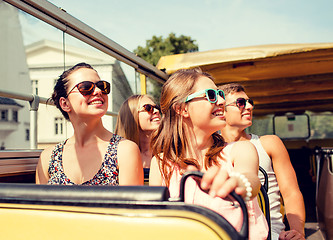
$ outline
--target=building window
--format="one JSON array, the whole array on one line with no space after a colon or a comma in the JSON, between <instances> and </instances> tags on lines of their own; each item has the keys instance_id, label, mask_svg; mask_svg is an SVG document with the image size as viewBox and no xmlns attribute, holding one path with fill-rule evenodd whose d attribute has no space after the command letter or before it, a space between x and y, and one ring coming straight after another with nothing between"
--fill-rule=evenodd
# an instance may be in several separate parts
<instances>
[{"instance_id":1,"label":"building window","mask_svg":"<svg viewBox=\"0 0 333 240\"><path fill-rule=\"evenodd\" d=\"M63 118L61 118L57 117L56 119L55 117L55 135L62 135L63 133Z\"/></svg>"},{"instance_id":2,"label":"building window","mask_svg":"<svg viewBox=\"0 0 333 240\"><path fill-rule=\"evenodd\" d=\"M18 122L18 111L14 110L13 111L12 115L13 113L13 120L14 122Z\"/></svg>"},{"instance_id":3,"label":"building window","mask_svg":"<svg viewBox=\"0 0 333 240\"><path fill-rule=\"evenodd\" d=\"M32 91L32 93L36 95L38 95L38 80L31 80L32 88L33 93Z\"/></svg>"},{"instance_id":4,"label":"building window","mask_svg":"<svg viewBox=\"0 0 333 240\"><path fill-rule=\"evenodd\" d=\"M8 110L1 110L1 119L0 120L3 121L8 121Z\"/></svg>"},{"instance_id":5,"label":"building window","mask_svg":"<svg viewBox=\"0 0 333 240\"><path fill-rule=\"evenodd\" d=\"M25 139L26 141L30 141L30 129L26 129L25 134Z\"/></svg>"}]
</instances>

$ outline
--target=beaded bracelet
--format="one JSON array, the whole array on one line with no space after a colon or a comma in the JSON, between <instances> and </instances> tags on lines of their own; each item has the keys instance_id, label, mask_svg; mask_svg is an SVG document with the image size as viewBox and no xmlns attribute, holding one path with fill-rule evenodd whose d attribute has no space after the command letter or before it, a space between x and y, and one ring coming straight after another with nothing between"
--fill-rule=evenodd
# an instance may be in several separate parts
<instances>
[{"instance_id":1,"label":"beaded bracelet","mask_svg":"<svg viewBox=\"0 0 333 240\"><path fill-rule=\"evenodd\" d=\"M232 172L228 175L231 177L236 177L240 178L244 185L246 190L246 195L244 199L245 202L249 201L251 196L252 196L252 189L251 184L248 180L243 174L236 172Z\"/></svg>"}]
</instances>

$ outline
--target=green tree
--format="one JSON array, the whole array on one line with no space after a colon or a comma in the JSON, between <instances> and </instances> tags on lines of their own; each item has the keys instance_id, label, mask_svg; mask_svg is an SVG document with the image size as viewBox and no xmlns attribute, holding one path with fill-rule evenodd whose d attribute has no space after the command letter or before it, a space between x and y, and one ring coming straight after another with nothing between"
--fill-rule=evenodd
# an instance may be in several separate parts
<instances>
[{"instance_id":1,"label":"green tree","mask_svg":"<svg viewBox=\"0 0 333 240\"><path fill-rule=\"evenodd\" d=\"M160 58L164 56L183 53L194 52L198 51L199 47L191 37L182 35L178 38L174 33L170 33L168 37L164 39L162 36L156 37L158 36L153 36L152 39L146 41L146 47L138 46L133 52L148 62L155 66L156 66ZM153 90L149 92L154 98L158 100L160 95L160 91L161 85L155 81L150 81Z\"/></svg>"},{"instance_id":2,"label":"green tree","mask_svg":"<svg viewBox=\"0 0 333 240\"><path fill-rule=\"evenodd\" d=\"M175 33L170 33L168 37L164 39L162 36L156 37L158 36L153 36L152 39L146 41L146 47L138 46L133 52L148 62L156 66L159 60L162 56L177 54L198 51L198 46L195 42L195 40L192 40L191 37L182 35L180 37L176 37Z\"/></svg>"}]
</instances>

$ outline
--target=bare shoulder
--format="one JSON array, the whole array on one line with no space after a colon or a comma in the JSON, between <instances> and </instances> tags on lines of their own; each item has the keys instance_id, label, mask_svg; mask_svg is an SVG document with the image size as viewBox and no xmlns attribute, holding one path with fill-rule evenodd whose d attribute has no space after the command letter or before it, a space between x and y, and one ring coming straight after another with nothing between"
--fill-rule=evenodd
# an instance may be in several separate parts
<instances>
[{"instance_id":1,"label":"bare shoulder","mask_svg":"<svg viewBox=\"0 0 333 240\"><path fill-rule=\"evenodd\" d=\"M52 145L52 146L45 148L42 152L40 156L40 161L44 162L47 161L47 163L50 159L53 151L55 147L55 145Z\"/></svg>"},{"instance_id":2,"label":"bare shoulder","mask_svg":"<svg viewBox=\"0 0 333 240\"><path fill-rule=\"evenodd\" d=\"M40 156L36 169L36 183L39 184L46 184L49 178L48 173L49 161L50 163L52 153L55 146L51 146L43 150Z\"/></svg>"},{"instance_id":3,"label":"bare shoulder","mask_svg":"<svg viewBox=\"0 0 333 240\"><path fill-rule=\"evenodd\" d=\"M123 151L121 150L128 151L139 151L139 149L138 145L134 142L130 140L125 139L121 139L123 140L120 140L118 147L118 151Z\"/></svg>"},{"instance_id":4,"label":"bare shoulder","mask_svg":"<svg viewBox=\"0 0 333 240\"><path fill-rule=\"evenodd\" d=\"M233 144L232 149L231 151L235 153L239 152L250 151L256 151L256 149L254 145L249 141L238 141L234 143Z\"/></svg>"},{"instance_id":5,"label":"bare shoulder","mask_svg":"<svg viewBox=\"0 0 333 240\"><path fill-rule=\"evenodd\" d=\"M258 161L258 156L257 151L254 145L249 141L238 141L234 143L233 144L233 145L230 153L233 160L231 161L236 162L243 162L243 160L249 161L249 159L255 159L252 161Z\"/></svg>"},{"instance_id":6,"label":"bare shoulder","mask_svg":"<svg viewBox=\"0 0 333 240\"><path fill-rule=\"evenodd\" d=\"M134 142L130 140L124 139L122 139L119 143L117 152L119 164L121 164L121 162L126 162L131 161L133 162L138 160L139 159L141 161L140 151L138 145Z\"/></svg>"},{"instance_id":7,"label":"bare shoulder","mask_svg":"<svg viewBox=\"0 0 333 240\"><path fill-rule=\"evenodd\" d=\"M282 143L282 141L278 136L274 135L262 135L264 136L260 136L260 140L262 144L268 143L266 144L278 143Z\"/></svg>"},{"instance_id":8,"label":"bare shoulder","mask_svg":"<svg viewBox=\"0 0 333 240\"><path fill-rule=\"evenodd\" d=\"M265 150L272 149L284 148L284 145L282 141L278 136L274 135L265 135L260 137L260 141L263 146Z\"/></svg>"}]
</instances>

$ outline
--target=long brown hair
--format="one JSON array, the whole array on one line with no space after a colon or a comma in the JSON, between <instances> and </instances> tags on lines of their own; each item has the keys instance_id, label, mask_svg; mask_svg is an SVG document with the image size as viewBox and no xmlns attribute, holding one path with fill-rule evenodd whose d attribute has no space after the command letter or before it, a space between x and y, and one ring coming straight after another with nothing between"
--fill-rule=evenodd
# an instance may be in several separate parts
<instances>
[{"instance_id":1,"label":"long brown hair","mask_svg":"<svg viewBox=\"0 0 333 240\"><path fill-rule=\"evenodd\" d=\"M199 168L199 163L197 159L187 157L187 154L190 150L189 130L187 124L184 123L182 115L177 113L175 109L183 109L186 103L185 102L186 97L194 91L194 85L200 77L207 77L213 81L213 77L207 73L203 72L198 68L193 69L182 69L175 72L165 83L162 88L160 104L162 115L161 125L160 123L158 130L153 133L151 142L152 152L159 162L160 170L163 177L168 187L172 171L172 167L175 165L179 166L182 172L186 169L188 165L193 165ZM217 159L224 146L224 141L221 135L214 133L212 136L214 142L206 154L204 162L204 166L206 169L214 165L219 165Z\"/></svg>"},{"instance_id":2,"label":"long brown hair","mask_svg":"<svg viewBox=\"0 0 333 240\"><path fill-rule=\"evenodd\" d=\"M115 129L115 134L117 134L125 138L134 141L140 148L139 139L140 128L139 121L139 115L138 111L140 106L140 102L143 97L145 96L149 98L154 102L155 102L153 98L151 96L147 95L132 95L124 101L120 108L117 119L117 121Z\"/></svg>"}]
</instances>

